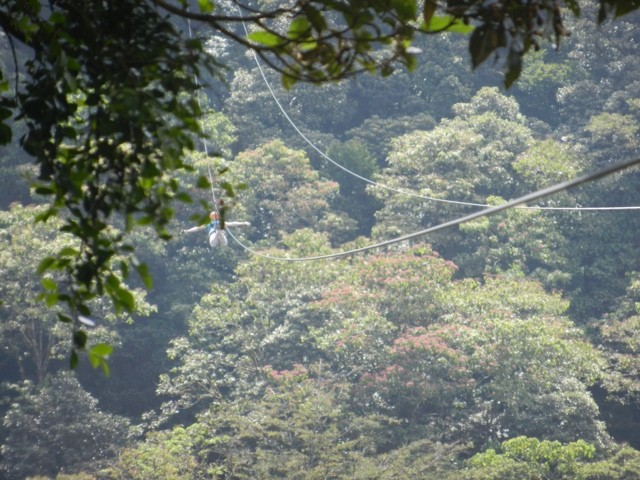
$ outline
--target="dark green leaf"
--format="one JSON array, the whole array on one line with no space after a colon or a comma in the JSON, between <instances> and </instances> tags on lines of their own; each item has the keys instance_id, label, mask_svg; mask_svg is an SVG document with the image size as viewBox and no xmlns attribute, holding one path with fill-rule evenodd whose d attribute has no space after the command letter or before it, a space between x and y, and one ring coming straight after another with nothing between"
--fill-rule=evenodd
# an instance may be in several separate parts
<instances>
[{"instance_id":1,"label":"dark green leaf","mask_svg":"<svg viewBox=\"0 0 640 480\"><path fill-rule=\"evenodd\" d=\"M45 257L39 264L37 269L37 273L41 275L42 274L52 268L55 268L56 263L56 259L53 257Z\"/></svg>"},{"instance_id":2,"label":"dark green leaf","mask_svg":"<svg viewBox=\"0 0 640 480\"><path fill-rule=\"evenodd\" d=\"M10 109L2 107L0 107L0 120L4 120L10 117L12 113L12 112ZM2 90L5 90L3 87ZM5 84L5 82L2 83Z\"/></svg>"},{"instance_id":3,"label":"dark green leaf","mask_svg":"<svg viewBox=\"0 0 640 480\"><path fill-rule=\"evenodd\" d=\"M124 288L122 288L117 291L116 297L119 303L123 306L126 311L131 312L135 309L135 300L131 292Z\"/></svg>"},{"instance_id":4,"label":"dark green leaf","mask_svg":"<svg viewBox=\"0 0 640 480\"><path fill-rule=\"evenodd\" d=\"M519 53L515 52L511 52L509 56L506 68L506 72L505 77L504 84L507 89L519 78L522 68L522 57Z\"/></svg>"},{"instance_id":5,"label":"dark green leaf","mask_svg":"<svg viewBox=\"0 0 640 480\"><path fill-rule=\"evenodd\" d=\"M184 192L181 192L176 195L175 199L184 203L193 203L193 201L192 197L188 194Z\"/></svg>"},{"instance_id":6,"label":"dark green leaf","mask_svg":"<svg viewBox=\"0 0 640 480\"><path fill-rule=\"evenodd\" d=\"M128 278L129 274L129 266L127 262L123 261L121 261L119 265L123 276L123 278Z\"/></svg>"},{"instance_id":7,"label":"dark green leaf","mask_svg":"<svg viewBox=\"0 0 640 480\"><path fill-rule=\"evenodd\" d=\"M75 349L72 349L70 357L70 369L72 369L72 370L76 368L79 360L77 353Z\"/></svg>"},{"instance_id":8,"label":"dark green leaf","mask_svg":"<svg viewBox=\"0 0 640 480\"><path fill-rule=\"evenodd\" d=\"M473 68L476 68L487 59L490 54L495 51L498 46L498 37L497 32L487 25L483 25L483 26L476 28L472 34L469 41L469 49L471 56L472 64Z\"/></svg>"},{"instance_id":9,"label":"dark green leaf","mask_svg":"<svg viewBox=\"0 0 640 480\"><path fill-rule=\"evenodd\" d=\"M199 188L204 189L209 188L211 185L207 177L203 176L199 176L197 180L196 186Z\"/></svg>"},{"instance_id":10,"label":"dark green leaf","mask_svg":"<svg viewBox=\"0 0 640 480\"><path fill-rule=\"evenodd\" d=\"M46 186L39 186L34 189L34 190L36 194L41 195L50 195L52 194L56 191L50 187Z\"/></svg>"},{"instance_id":11,"label":"dark green leaf","mask_svg":"<svg viewBox=\"0 0 640 480\"><path fill-rule=\"evenodd\" d=\"M297 81L296 77L292 75L288 75L284 74L281 78L281 83L284 89L286 90L290 90L297 82Z\"/></svg>"},{"instance_id":12,"label":"dark green leaf","mask_svg":"<svg viewBox=\"0 0 640 480\"><path fill-rule=\"evenodd\" d=\"M49 22L56 24L64 24L67 18L62 12L58 12L54 11L49 18Z\"/></svg>"},{"instance_id":13,"label":"dark green leaf","mask_svg":"<svg viewBox=\"0 0 640 480\"><path fill-rule=\"evenodd\" d=\"M618 17L624 15L640 8L640 0L613 0L615 7L615 16Z\"/></svg>"},{"instance_id":14,"label":"dark green leaf","mask_svg":"<svg viewBox=\"0 0 640 480\"><path fill-rule=\"evenodd\" d=\"M58 303L59 297L57 293L50 293L52 294L45 295L45 303L49 309Z\"/></svg>"},{"instance_id":15,"label":"dark green leaf","mask_svg":"<svg viewBox=\"0 0 640 480\"><path fill-rule=\"evenodd\" d=\"M136 265L136 269L146 288L150 290L153 286L153 281L149 271L148 266L144 263L140 263L142 264Z\"/></svg>"},{"instance_id":16,"label":"dark green leaf","mask_svg":"<svg viewBox=\"0 0 640 480\"><path fill-rule=\"evenodd\" d=\"M565 0L565 4L567 7L575 16L579 16L581 12L580 6L577 0Z\"/></svg>"},{"instance_id":17,"label":"dark green leaf","mask_svg":"<svg viewBox=\"0 0 640 480\"><path fill-rule=\"evenodd\" d=\"M40 214L36 215L35 220L38 222L45 222L50 218L56 215L57 214L57 210L55 207L51 207L44 212ZM50 193L55 193L55 190L52 189L48 191L52 192ZM37 192L38 188L36 188Z\"/></svg>"},{"instance_id":18,"label":"dark green leaf","mask_svg":"<svg viewBox=\"0 0 640 480\"><path fill-rule=\"evenodd\" d=\"M428 30L430 26L431 20L435 13L437 6L437 2L434 0L425 0L423 8L423 18L424 24Z\"/></svg>"},{"instance_id":19,"label":"dark green leaf","mask_svg":"<svg viewBox=\"0 0 640 480\"><path fill-rule=\"evenodd\" d=\"M120 280L114 275L110 275L106 278L106 282L107 286L113 290L116 290L120 288Z\"/></svg>"},{"instance_id":20,"label":"dark green leaf","mask_svg":"<svg viewBox=\"0 0 640 480\"><path fill-rule=\"evenodd\" d=\"M224 181L226 182L221 182L220 186L223 188L227 196L231 198L235 197L235 193L233 185L231 183Z\"/></svg>"},{"instance_id":21,"label":"dark green leaf","mask_svg":"<svg viewBox=\"0 0 640 480\"><path fill-rule=\"evenodd\" d=\"M71 247L66 247L62 249L61 249L58 254L61 257L74 257L78 255L79 253L80 252L76 249Z\"/></svg>"},{"instance_id":22,"label":"dark green leaf","mask_svg":"<svg viewBox=\"0 0 640 480\"><path fill-rule=\"evenodd\" d=\"M151 225L154 221L154 217L148 215L144 215L137 218L135 223L140 226Z\"/></svg>"},{"instance_id":23,"label":"dark green leaf","mask_svg":"<svg viewBox=\"0 0 640 480\"><path fill-rule=\"evenodd\" d=\"M160 170L156 164L150 161L148 161L144 163L141 174L142 174L142 177L147 179L154 178L160 175L161 171Z\"/></svg>"},{"instance_id":24,"label":"dark green leaf","mask_svg":"<svg viewBox=\"0 0 640 480\"><path fill-rule=\"evenodd\" d=\"M0 143L1 145L5 145L9 143L11 141L12 137L12 128L7 125L3 123L0 123Z\"/></svg>"},{"instance_id":25,"label":"dark green leaf","mask_svg":"<svg viewBox=\"0 0 640 480\"><path fill-rule=\"evenodd\" d=\"M86 345L87 338L88 338L86 333L82 330L76 330L73 334L73 343L75 348L82 350Z\"/></svg>"},{"instance_id":26,"label":"dark green leaf","mask_svg":"<svg viewBox=\"0 0 640 480\"><path fill-rule=\"evenodd\" d=\"M416 0L392 0L392 5L401 20L407 21L415 19L418 14L418 6Z\"/></svg>"}]
</instances>

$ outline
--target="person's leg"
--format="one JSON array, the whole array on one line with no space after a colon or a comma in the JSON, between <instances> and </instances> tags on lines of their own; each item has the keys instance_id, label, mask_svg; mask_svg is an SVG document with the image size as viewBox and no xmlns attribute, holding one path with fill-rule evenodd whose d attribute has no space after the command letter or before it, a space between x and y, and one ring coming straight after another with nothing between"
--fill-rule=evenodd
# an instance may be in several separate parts
<instances>
[{"instance_id":1,"label":"person's leg","mask_svg":"<svg viewBox=\"0 0 640 480\"><path fill-rule=\"evenodd\" d=\"M210 233L209 242L211 247L215 248L219 246L226 246L228 242L225 233L219 230L214 232Z\"/></svg>"},{"instance_id":2,"label":"person's leg","mask_svg":"<svg viewBox=\"0 0 640 480\"><path fill-rule=\"evenodd\" d=\"M209 236L209 243L212 248L216 248L218 246L217 233L216 231L212 231Z\"/></svg>"}]
</instances>

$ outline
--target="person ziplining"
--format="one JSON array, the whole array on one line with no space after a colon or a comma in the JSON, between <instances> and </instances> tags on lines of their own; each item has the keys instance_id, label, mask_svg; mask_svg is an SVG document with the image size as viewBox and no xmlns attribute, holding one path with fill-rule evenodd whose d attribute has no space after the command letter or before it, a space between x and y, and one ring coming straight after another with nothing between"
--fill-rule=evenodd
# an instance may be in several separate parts
<instances>
[{"instance_id":1,"label":"person ziplining","mask_svg":"<svg viewBox=\"0 0 640 480\"><path fill-rule=\"evenodd\" d=\"M204 230L206 229L208 234L209 244L213 249L221 246L226 246L228 243L225 231L227 226L231 227L250 226L250 222L221 222L220 214L216 211L210 212L210 223L186 229L181 231L184 233L191 233Z\"/></svg>"}]
</instances>

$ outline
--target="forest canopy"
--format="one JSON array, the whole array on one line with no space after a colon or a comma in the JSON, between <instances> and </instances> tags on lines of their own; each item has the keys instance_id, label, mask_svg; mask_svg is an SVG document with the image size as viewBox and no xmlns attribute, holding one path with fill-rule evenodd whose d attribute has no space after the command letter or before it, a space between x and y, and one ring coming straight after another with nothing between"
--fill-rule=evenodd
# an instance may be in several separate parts
<instances>
[{"instance_id":1,"label":"forest canopy","mask_svg":"<svg viewBox=\"0 0 640 480\"><path fill-rule=\"evenodd\" d=\"M639 157L640 107L637 12L633 3L582 2L565 7L546 2L525 13L519 3L306 2L251 4L125 0L121 2L1 2L4 146L0 152L0 417L0 478L114 479L135 478L496 478L635 478L640 468L638 421L640 417L640 270L638 170L629 169L544 199L429 234L385 243L553 185ZM220 198L228 245L212 249L200 228ZM526 26L535 13L540 35Z\"/></svg>"}]
</instances>

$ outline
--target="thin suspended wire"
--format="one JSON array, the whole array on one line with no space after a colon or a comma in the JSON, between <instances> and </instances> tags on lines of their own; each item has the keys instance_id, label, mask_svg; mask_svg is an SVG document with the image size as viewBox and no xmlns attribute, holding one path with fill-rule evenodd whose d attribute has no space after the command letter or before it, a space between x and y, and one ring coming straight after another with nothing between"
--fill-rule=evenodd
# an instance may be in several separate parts
<instances>
[{"instance_id":1,"label":"thin suspended wire","mask_svg":"<svg viewBox=\"0 0 640 480\"><path fill-rule=\"evenodd\" d=\"M271 86L259 61L257 54L252 50L251 52L260 74L271 96L281 112L291 126L298 134L309 146L330 163L347 173L370 185L405 195L436 202L468 206L483 207L491 207L491 205L486 204L453 200L438 198L424 195L414 192L393 187L383 184L362 176L337 162L314 144L302 131L292 119L282 105ZM633 210L640 209L640 206L598 207L568 207L520 206L516 208L539 210L572 211L597 211L620 210ZM245 34L248 35L248 30L246 24L243 19L242 23ZM242 12L238 5L238 10L242 16Z\"/></svg>"},{"instance_id":2,"label":"thin suspended wire","mask_svg":"<svg viewBox=\"0 0 640 480\"><path fill-rule=\"evenodd\" d=\"M252 50L251 52L263 80L277 106L288 122L303 140L314 150L325 159L338 168L368 184L399 193L428 200L461 205L483 207L487 205L477 203L442 199L421 195L414 192L407 191L379 183L360 175L337 162L316 146L300 129L290 117L280 102L266 77L258 58L257 54ZM241 21L246 35L248 35L248 30L244 21ZM239 12L242 13L239 7L238 8Z\"/></svg>"},{"instance_id":3,"label":"thin suspended wire","mask_svg":"<svg viewBox=\"0 0 640 480\"><path fill-rule=\"evenodd\" d=\"M295 262L311 261L329 259L347 256L392 245L462 224L482 217L489 216L531 201L538 200L544 197L590 182L603 178L612 174L634 166L640 164L639 158L608 167L590 174L583 175L572 180L565 181L543 189L530 193L507 202L501 205L488 208L429 228L381 242L358 248L330 254L294 258L278 257L260 253L245 246L229 232L234 240L242 246L245 250L271 260Z\"/></svg>"},{"instance_id":4,"label":"thin suspended wire","mask_svg":"<svg viewBox=\"0 0 640 480\"><path fill-rule=\"evenodd\" d=\"M388 246L399 243L465 223L481 217L492 215L528 202L533 201L576 186L599 179L631 167L640 164L640 158L611 166L591 174L584 175L572 180L562 182L557 184L520 197L498 206L494 206L429 228L381 242L362 247L329 254L303 257L279 257L265 254L249 247L237 238L231 230L225 229L235 242L248 252L266 259L291 262L299 262L323 260L348 256ZM217 202L213 186L213 175L210 167L207 162L209 180L214 207L218 209ZM203 134L203 145L208 157L208 148L206 138ZM189 35L192 36L190 21L188 20ZM195 83L199 87L199 79L195 75ZM200 110L201 110L200 98L198 94L197 99ZM617 207L621 209L626 207Z\"/></svg>"},{"instance_id":5,"label":"thin suspended wire","mask_svg":"<svg viewBox=\"0 0 640 480\"><path fill-rule=\"evenodd\" d=\"M207 166L209 178L209 182L215 210L219 213L218 206L214 189L213 184L213 177L210 166L209 162L210 161L206 161ZM196 97L198 107L201 113L204 114L200 98L200 93L199 89L200 85L197 75L194 75L194 80L197 88ZM204 131L204 127L201 122L200 128L202 135L202 142L204 150L207 160L209 159L208 145L206 136ZM192 32L190 19L187 18L188 30L190 41L192 38Z\"/></svg>"}]
</instances>

